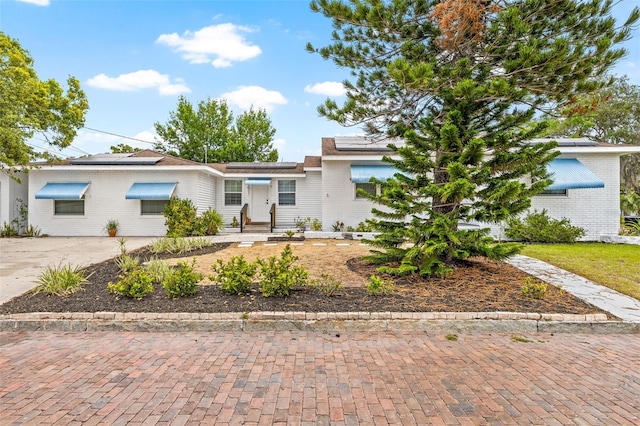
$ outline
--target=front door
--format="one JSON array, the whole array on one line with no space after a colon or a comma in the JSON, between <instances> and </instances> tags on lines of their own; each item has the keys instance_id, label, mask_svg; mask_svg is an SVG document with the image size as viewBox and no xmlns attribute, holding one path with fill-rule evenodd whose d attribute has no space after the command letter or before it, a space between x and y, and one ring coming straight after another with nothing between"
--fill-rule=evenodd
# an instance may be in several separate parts
<instances>
[{"instance_id":1,"label":"front door","mask_svg":"<svg viewBox=\"0 0 640 426\"><path fill-rule=\"evenodd\" d=\"M271 204L269 199L270 185L253 185L249 187L251 194L251 203L249 207L251 222L270 222L270 208Z\"/></svg>"}]
</instances>

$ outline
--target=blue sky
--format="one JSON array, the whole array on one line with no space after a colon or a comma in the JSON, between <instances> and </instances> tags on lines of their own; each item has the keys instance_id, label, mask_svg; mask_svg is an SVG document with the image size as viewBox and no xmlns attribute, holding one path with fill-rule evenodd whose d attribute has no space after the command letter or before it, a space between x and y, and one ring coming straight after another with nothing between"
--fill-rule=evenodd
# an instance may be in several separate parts
<instances>
[{"instance_id":1,"label":"blue sky","mask_svg":"<svg viewBox=\"0 0 640 426\"><path fill-rule=\"evenodd\" d=\"M19 41L32 55L40 79L52 78L63 83L70 74L78 79L89 100L90 108L86 116L85 128L80 130L73 147L62 152L63 156L77 156L89 153L109 152L109 146L122 143L141 148L152 148L151 144L107 134L111 133L154 142L154 122L164 123L177 105L178 96L183 95L195 105L201 100L225 98L236 116L252 105L267 110L276 131L275 144L283 161L302 161L305 155L319 155L322 137L363 133L357 128L344 128L317 115L317 108L328 96L341 103L344 99L341 81L350 77L348 71L305 51L306 42L322 47L330 42L331 20L309 10L309 0L164 1L157 0L0 0L0 30ZM636 30L632 39L624 45L630 52L616 67L616 74L628 74L633 84L640 84L640 31ZM640 5L640 0L623 0L616 5L615 16L626 17L633 6ZM36 139L33 144L46 144Z\"/></svg>"}]
</instances>

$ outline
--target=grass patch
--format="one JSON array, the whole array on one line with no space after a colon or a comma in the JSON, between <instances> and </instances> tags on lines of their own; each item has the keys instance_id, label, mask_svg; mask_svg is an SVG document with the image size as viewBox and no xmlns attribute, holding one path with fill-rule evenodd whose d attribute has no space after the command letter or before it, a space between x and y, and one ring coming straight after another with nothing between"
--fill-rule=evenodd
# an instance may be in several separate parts
<instances>
[{"instance_id":1,"label":"grass patch","mask_svg":"<svg viewBox=\"0 0 640 426\"><path fill-rule=\"evenodd\" d=\"M578 244L526 245L521 254L541 260L586 278L592 281L622 293L640 300L640 246L634 245L590 243Z\"/></svg>"}]
</instances>

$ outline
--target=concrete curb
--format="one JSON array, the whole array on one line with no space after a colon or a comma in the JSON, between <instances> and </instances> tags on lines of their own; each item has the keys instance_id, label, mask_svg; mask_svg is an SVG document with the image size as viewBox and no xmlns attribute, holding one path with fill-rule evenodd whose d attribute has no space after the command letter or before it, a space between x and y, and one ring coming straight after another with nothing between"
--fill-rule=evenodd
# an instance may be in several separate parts
<instances>
[{"instance_id":1,"label":"concrete curb","mask_svg":"<svg viewBox=\"0 0 640 426\"><path fill-rule=\"evenodd\" d=\"M348 312L344 313L328 312L313 313L304 312L202 313L137 313L98 312L94 313L33 313L0 315L0 331L127 331L138 332L223 331L293 331L297 330L330 332L339 331L410 331L447 333L460 332L563 333L598 334L640 334L640 323L609 321L604 314L577 315L500 312L462 313L448 312L429 312L425 313L407 312Z\"/></svg>"}]
</instances>

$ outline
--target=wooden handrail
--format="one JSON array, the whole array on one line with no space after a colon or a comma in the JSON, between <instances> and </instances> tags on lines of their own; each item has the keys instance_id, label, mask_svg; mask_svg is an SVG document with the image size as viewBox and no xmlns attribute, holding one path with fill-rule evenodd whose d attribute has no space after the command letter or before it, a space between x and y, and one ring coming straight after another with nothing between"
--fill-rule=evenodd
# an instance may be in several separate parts
<instances>
[{"instance_id":1,"label":"wooden handrail","mask_svg":"<svg viewBox=\"0 0 640 426\"><path fill-rule=\"evenodd\" d=\"M273 232L273 230L276 226L276 205L277 204L273 203L270 209L270 232Z\"/></svg>"},{"instance_id":2,"label":"wooden handrail","mask_svg":"<svg viewBox=\"0 0 640 426\"><path fill-rule=\"evenodd\" d=\"M244 204L244 205L240 211L240 233L242 233L247 220L247 218L248 204Z\"/></svg>"}]
</instances>

